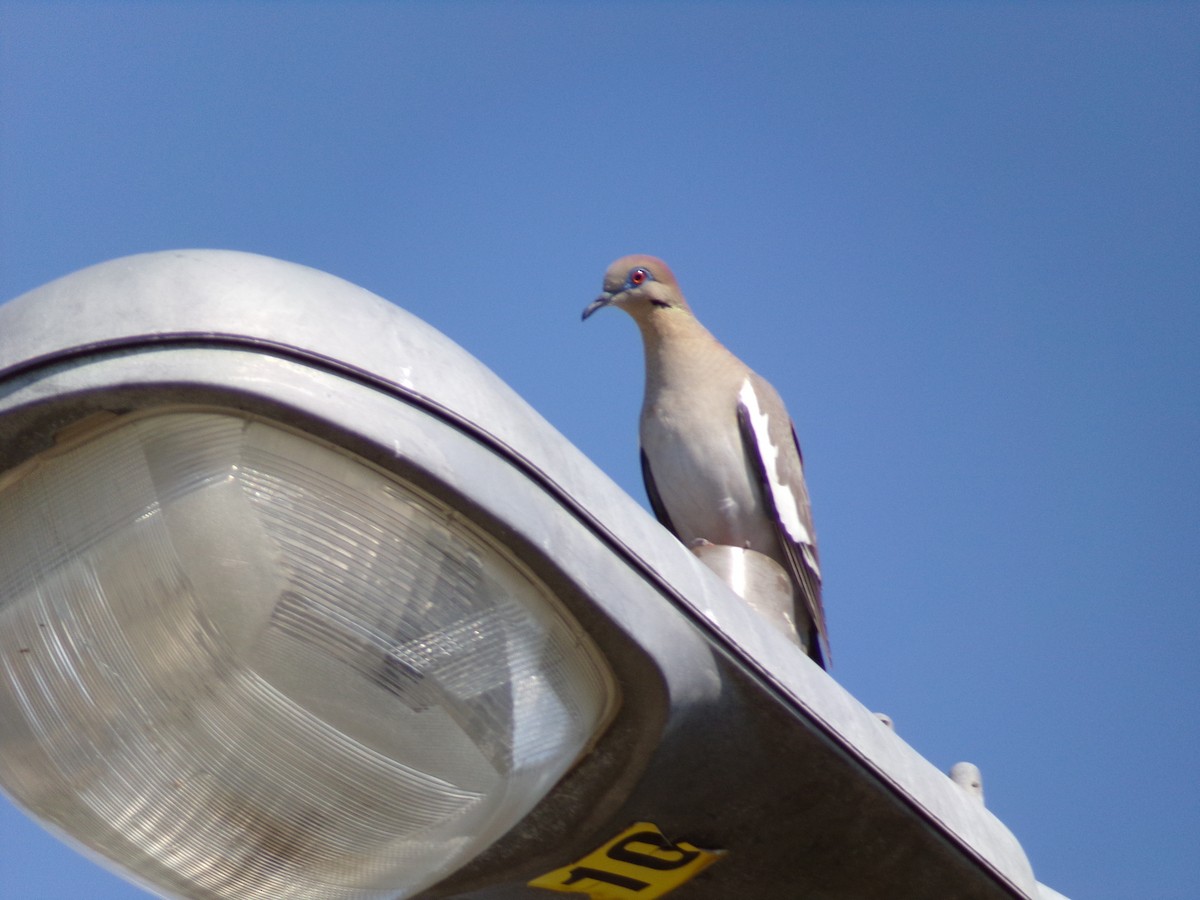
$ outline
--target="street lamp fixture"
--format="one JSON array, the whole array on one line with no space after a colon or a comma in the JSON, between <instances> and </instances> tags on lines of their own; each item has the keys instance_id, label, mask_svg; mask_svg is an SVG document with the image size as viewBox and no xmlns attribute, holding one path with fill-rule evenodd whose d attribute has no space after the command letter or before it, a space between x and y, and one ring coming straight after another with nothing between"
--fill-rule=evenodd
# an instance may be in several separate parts
<instances>
[{"instance_id":1,"label":"street lamp fixture","mask_svg":"<svg viewBox=\"0 0 1200 900\"><path fill-rule=\"evenodd\" d=\"M992 814L890 732L478 362L417 318L353 285L308 268L235 251L179 251L120 259L65 277L0 307L0 788L46 828L120 874L164 896L191 898L539 898L558 891L597 898L654 897L1045 898L1017 841Z\"/></svg>"}]
</instances>

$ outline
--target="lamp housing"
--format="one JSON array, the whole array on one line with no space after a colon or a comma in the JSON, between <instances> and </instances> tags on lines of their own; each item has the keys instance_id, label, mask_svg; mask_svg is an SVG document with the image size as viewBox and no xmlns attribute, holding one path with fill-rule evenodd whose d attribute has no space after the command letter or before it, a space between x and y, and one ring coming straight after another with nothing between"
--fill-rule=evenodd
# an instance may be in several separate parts
<instances>
[{"instance_id":1,"label":"lamp housing","mask_svg":"<svg viewBox=\"0 0 1200 900\"><path fill-rule=\"evenodd\" d=\"M101 264L58 280L0 307L0 786L12 801L77 849L162 896L197 898L538 898L554 890L606 896L897 898L1038 898L1040 891L1021 847L1000 821L898 738L475 359L416 317L352 284L306 267L234 251L189 250L146 254ZM662 880L686 862L695 865L677 885Z\"/></svg>"}]
</instances>

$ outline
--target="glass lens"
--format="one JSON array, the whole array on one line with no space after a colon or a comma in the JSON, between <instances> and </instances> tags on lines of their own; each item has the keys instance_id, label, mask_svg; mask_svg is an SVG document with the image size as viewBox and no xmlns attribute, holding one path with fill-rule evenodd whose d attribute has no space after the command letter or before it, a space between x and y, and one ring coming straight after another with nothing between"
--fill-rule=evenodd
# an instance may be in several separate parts
<instances>
[{"instance_id":1,"label":"glass lens","mask_svg":"<svg viewBox=\"0 0 1200 900\"><path fill-rule=\"evenodd\" d=\"M596 647L541 583L513 557L449 508L349 454L264 422L222 413L173 412L120 423L0 477L0 786L43 824L157 890L188 897L376 898L409 896L459 867L514 825L574 763L602 728L616 703L616 683Z\"/></svg>"}]
</instances>

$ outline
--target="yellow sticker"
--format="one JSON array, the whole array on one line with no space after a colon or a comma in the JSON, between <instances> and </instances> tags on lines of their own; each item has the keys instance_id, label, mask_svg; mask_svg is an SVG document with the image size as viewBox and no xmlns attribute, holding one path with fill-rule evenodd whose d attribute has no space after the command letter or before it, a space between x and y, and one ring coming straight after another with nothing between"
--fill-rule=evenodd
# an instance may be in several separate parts
<instances>
[{"instance_id":1,"label":"yellow sticker","mask_svg":"<svg viewBox=\"0 0 1200 900\"><path fill-rule=\"evenodd\" d=\"M684 842L672 843L654 824L639 821L601 847L576 862L530 881L528 886L555 891L587 894L593 900L650 900L664 896L694 877L722 856L725 851L702 850Z\"/></svg>"}]
</instances>

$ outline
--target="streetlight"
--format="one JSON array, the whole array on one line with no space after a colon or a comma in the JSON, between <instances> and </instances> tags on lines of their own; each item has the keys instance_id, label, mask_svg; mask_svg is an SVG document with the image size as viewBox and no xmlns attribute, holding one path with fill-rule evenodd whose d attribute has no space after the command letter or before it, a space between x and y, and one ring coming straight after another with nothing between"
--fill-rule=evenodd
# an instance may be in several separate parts
<instances>
[{"instance_id":1,"label":"streetlight","mask_svg":"<svg viewBox=\"0 0 1200 900\"><path fill-rule=\"evenodd\" d=\"M51 831L122 875L166 896L209 898L547 897L556 890L599 898L678 897L1041 897L1022 848L998 820L895 736L667 533L475 359L405 311L330 275L276 260L230 251L179 251L117 259L63 278L0 307L0 784L13 801Z\"/></svg>"}]
</instances>

